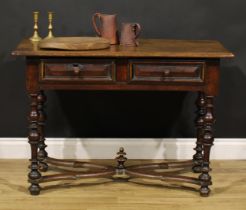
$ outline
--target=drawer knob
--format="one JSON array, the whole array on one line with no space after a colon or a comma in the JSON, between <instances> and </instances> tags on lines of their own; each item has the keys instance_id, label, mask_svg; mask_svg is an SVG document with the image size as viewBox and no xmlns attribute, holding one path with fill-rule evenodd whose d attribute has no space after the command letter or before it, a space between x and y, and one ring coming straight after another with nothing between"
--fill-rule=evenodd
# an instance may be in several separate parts
<instances>
[{"instance_id":1,"label":"drawer knob","mask_svg":"<svg viewBox=\"0 0 246 210\"><path fill-rule=\"evenodd\" d=\"M72 67L74 74L79 75L81 70L83 70L83 65L75 64L73 64Z\"/></svg>"},{"instance_id":2,"label":"drawer knob","mask_svg":"<svg viewBox=\"0 0 246 210\"><path fill-rule=\"evenodd\" d=\"M170 70L164 70L163 74L164 72L164 76L168 76L170 74Z\"/></svg>"}]
</instances>

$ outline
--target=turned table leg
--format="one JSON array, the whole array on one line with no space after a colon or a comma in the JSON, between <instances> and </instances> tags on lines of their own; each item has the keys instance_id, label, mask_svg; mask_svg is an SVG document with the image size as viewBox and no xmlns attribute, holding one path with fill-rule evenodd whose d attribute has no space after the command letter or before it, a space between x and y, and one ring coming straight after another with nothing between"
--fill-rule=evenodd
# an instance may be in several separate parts
<instances>
[{"instance_id":1,"label":"turned table leg","mask_svg":"<svg viewBox=\"0 0 246 210\"><path fill-rule=\"evenodd\" d=\"M39 166L38 165L38 159L37 155L38 149L38 145L40 138L40 134L38 130L38 122L39 118L38 111L38 93L32 93L30 94L31 104L31 110L29 116L29 136L28 134L29 143L31 147L31 154L30 165L29 167L31 171L30 171L28 175L29 181L32 184L29 188L30 193L33 195L38 195L40 192L39 179L40 181L41 176L40 172L38 170Z\"/></svg>"},{"instance_id":2,"label":"turned table leg","mask_svg":"<svg viewBox=\"0 0 246 210\"><path fill-rule=\"evenodd\" d=\"M196 152L194 156L193 157L193 172L197 173L201 173L203 156L203 145L202 147L203 139L203 130L204 124L205 106L205 95L203 92L199 92L198 95L197 102L196 100L197 110L197 117L195 121L197 130L197 139L196 146L194 149Z\"/></svg>"},{"instance_id":3,"label":"turned table leg","mask_svg":"<svg viewBox=\"0 0 246 210\"><path fill-rule=\"evenodd\" d=\"M39 151L38 151L39 169L39 170L44 172L48 170L48 164L45 162L44 162L48 155L45 149L47 147L45 143L45 138L44 129L46 117L44 110L44 106L46 101L46 96L45 96L43 91L40 91L37 98L38 106L38 116L39 114L38 121L38 131L40 136L38 147Z\"/></svg>"},{"instance_id":4,"label":"turned table leg","mask_svg":"<svg viewBox=\"0 0 246 210\"><path fill-rule=\"evenodd\" d=\"M203 156L202 171L200 176L199 177L201 184L200 192L201 196L208 196L210 192L209 185L213 184L212 183L211 181L211 177L209 174L210 170L211 170L209 165L210 163L210 151L213 144L214 139L213 132L213 125L215 121L214 115L213 112L213 101L214 97L212 96L206 96L205 101L206 99L206 103L205 108L206 112L204 118L203 137Z\"/></svg>"}]
</instances>

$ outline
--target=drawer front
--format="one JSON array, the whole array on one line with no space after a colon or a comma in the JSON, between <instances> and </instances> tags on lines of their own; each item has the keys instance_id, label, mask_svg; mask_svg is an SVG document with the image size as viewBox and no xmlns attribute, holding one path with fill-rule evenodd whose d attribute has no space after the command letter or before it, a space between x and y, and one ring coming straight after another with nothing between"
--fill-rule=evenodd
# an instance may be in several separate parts
<instances>
[{"instance_id":1,"label":"drawer front","mask_svg":"<svg viewBox=\"0 0 246 210\"><path fill-rule=\"evenodd\" d=\"M40 76L42 81L55 81L59 82L60 81L67 82L71 81L76 82L115 82L115 72L116 71L115 62L111 61L99 60L92 60L94 61L86 60L74 60L66 62L57 60L55 61L47 61L43 60L41 66L41 72Z\"/></svg>"},{"instance_id":2,"label":"drawer front","mask_svg":"<svg viewBox=\"0 0 246 210\"><path fill-rule=\"evenodd\" d=\"M161 83L189 83L193 82L196 83L200 83L204 82L204 76L205 62L160 62L156 61L150 62L138 62L132 61L134 62L130 62L130 81L138 83L141 82L151 82L160 84Z\"/></svg>"}]
</instances>

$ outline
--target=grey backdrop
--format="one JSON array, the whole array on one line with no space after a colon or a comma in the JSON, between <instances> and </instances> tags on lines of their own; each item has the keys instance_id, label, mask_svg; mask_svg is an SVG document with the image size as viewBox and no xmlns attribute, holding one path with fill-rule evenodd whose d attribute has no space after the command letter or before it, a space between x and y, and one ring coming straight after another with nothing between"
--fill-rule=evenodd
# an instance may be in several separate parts
<instances>
[{"instance_id":1,"label":"grey backdrop","mask_svg":"<svg viewBox=\"0 0 246 210\"><path fill-rule=\"evenodd\" d=\"M27 125L28 99L25 92L24 58L15 58L10 56L11 50L13 50L21 39L32 35L32 11L37 9L41 11L40 32L43 37L47 35L47 11L55 11L55 36L67 36L94 35L91 23L91 17L94 12L115 13L119 14L119 22L126 21L139 22L143 27L142 37L147 38L196 39L215 39L220 41L236 55L235 59L222 62L220 94L216 101L216 115L217 119L216 130L216 137L246 137L246 62L245 58L246 48L246 0L227 1L217 0L188 0L184 1L176 0L60 0L9 0L1 3L0 10L0 94L1 98L0 109L0 137L16 137L27 136ZM49 117L47 123L47 136L119 137L192 137L194 133L193 123L194 115L194 107L193 103L196 97L195 93L175 92L170 93L150 92L80 92L52 91L47 94L49 99L47 110Z\"/></svg>"}]
</instances>

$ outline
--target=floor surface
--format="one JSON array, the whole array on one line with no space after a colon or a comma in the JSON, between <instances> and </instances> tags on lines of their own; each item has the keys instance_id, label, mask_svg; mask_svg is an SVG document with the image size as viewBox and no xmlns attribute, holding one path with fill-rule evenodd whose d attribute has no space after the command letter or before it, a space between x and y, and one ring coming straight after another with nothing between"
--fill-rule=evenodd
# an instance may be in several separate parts
<instances>
[{"instance_id":1,"label":"floor surface","mask_svg":"<svg viewBox=\"0 0 246 210\"><path fill-rule=\"evenodd\" d=\"M60 182L43 184L44 189L39 196L30 196L27 190L28 186L26 175L28 172L27 166L28 164L27 160L0 160L0 210L52 210L127 210L162 210L166 209L171 210L189 210L246 210L246 161L212 161L213 170L211 173L213 177L213 183L211 197L204 198L200 197L197 191L184 185L178 187L158 181L141 180L142 184L138 184L129 182L116 183L103 179L76 180L71 182Z\"/></svg>"}]
</instances>

